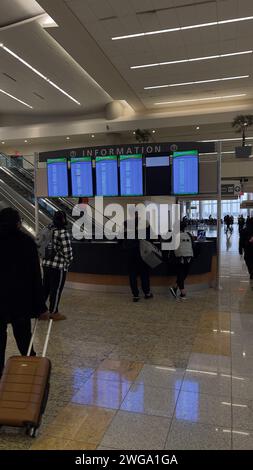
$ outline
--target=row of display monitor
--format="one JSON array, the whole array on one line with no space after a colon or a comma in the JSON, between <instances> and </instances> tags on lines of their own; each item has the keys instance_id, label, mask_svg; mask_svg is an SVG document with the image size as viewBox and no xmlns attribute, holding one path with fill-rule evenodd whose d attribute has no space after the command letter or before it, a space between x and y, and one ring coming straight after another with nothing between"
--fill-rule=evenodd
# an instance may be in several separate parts
<instances>
[{"instance_id":1,"label":"row of display monitor","mask_svg":"<svg viewBox=\"0 0 253 470\"><path fill-rule=\"evenodd\" d=\"M51 159L47 160L48 192L48 197L69 197L116 196L175 195L199 194L199 161L198 152L194 150L185 152L174 152L172 156L150 156L134 155L104 156L96 157L95 161L90 157L76 157L70 159L70 173L68 169L68 162L66 158Z\"/></svg>"}]
</instances>

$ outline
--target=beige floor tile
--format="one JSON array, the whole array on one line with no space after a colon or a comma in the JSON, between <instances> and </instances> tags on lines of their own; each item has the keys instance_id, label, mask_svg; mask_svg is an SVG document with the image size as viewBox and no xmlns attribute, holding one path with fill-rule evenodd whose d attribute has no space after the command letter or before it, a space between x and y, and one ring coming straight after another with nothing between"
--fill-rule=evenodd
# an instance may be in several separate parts
<instances>
[{"instance_id":1,"label":"beige floor tile","mask_svg":"<svg viewBox=\"0 0 253 470\"><path fill-rule=\"evenodd\" d=\"M142 368L144 364L142 362L138 362L123 360L117 360L107 359L102 362L98 368L99 372L101 370L105 371L116 372L121 375L123 379L126 379L130 381L134 381Z\"/></svg>"}]
</instances>

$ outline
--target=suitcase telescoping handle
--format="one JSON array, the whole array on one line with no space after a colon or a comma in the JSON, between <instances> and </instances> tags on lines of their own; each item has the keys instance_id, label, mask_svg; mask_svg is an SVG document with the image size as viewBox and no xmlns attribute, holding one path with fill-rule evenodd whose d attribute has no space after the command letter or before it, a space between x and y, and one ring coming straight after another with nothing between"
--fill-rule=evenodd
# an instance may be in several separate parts
<instances>
[{"instance_id":1,"label":"suitcase telescoping handle","mask_svg":"<svg viewBox=\"0 0 253 470\"><path fill-rule=\"evenodd\" d=\"M53 320L51 319L50 318L49 322L46 336L43 349L42 356L43 357L47 356L46 355L48 344L52 326ZM29 346L27 354L27 356L30 356L31 352L32 346L33 345L36 332L39 319L36 319L32 335Z\"/></svg>"}]
</instances>

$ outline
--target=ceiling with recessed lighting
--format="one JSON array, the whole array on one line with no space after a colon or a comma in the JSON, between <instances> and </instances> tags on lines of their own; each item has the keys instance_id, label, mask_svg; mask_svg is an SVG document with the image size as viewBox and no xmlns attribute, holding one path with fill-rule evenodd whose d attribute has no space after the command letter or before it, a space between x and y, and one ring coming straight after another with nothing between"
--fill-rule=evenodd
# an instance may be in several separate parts
<instances>
[{"instance_id":1,"label":"ceiling with recessed lighting","mask_svg":"<svg viewBox=\"0 0 253 470\"><path fill-rule=\"evenodd\" d=\"M72 123L61 131L66 143L66 136L80 135L83 125L83 135L102 134L106 128L105 106L113 100L124 101L131 111L110 125L113 132L127 133L138 127L154 129L162 127L160 138L170 135L170 129L182 128L181 135L183 140L185 126L192 131L188 138L196 138L196 126L200 125L200 132L204 129L203 139L213 138L211 127L217 121L216 137L225 137L234 114L253 112L253 47L252 42L253 0L37 0L0 0L0 125L5 126L0 135L0 139L14 141L8 129L12 126L28 125L25 136L29 139L50 137L54 128L55 136L60 135L63 122ZM159 140L159 131L152 138ZM50 130L49 122L55 122ZM228 137L234 137L231 129Z\"/></svg>"}]
</instances>

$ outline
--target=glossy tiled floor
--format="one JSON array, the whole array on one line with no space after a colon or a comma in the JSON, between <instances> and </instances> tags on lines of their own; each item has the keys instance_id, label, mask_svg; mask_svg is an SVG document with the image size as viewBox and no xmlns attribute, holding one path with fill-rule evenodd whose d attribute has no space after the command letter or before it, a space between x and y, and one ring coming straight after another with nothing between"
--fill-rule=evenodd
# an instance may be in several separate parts
<instances>
[{"instance_id":1,"label":"glossy tiled floor","mask_svg":"<svg viewBox=\"0 0 253 470\"><path fill-rule=\"evenodd\" d=\"M52 384L50 397L38 438L34 441L25 436L22 430L2 428L0 436L0 449L154 449L253 449L253 292L244 265L237 252L237 231L230 240L223 239L222 274L222 290L218 292L212 289L192 293L186 303L177 303L171 297L157 296L151 300L133 304L127 295L89 294L85 292L65 290L61 311L67 314L69 320L54 324L48 354L53 364ZM40 350L45 324L41 324L36 349ZM9 334L8 353L13 353L16 349Z\"/></svg>"}]
</instances>

